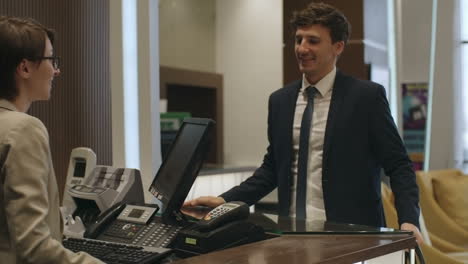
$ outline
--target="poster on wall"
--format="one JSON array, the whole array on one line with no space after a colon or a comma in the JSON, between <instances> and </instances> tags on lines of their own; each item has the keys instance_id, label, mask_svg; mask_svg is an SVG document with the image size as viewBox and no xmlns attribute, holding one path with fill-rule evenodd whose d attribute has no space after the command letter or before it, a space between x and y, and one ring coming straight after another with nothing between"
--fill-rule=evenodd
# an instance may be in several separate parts
<instances>
[{"instance_id":1,"label":"poster on wall","mask_svg":"<svg viewBox=\"0 0 468 264\"><path fill-rule=\"evenodd\" d=\"M422 170L423 168L425 144L426 129L427 111L428 87L428 83L404 83L402 86L402 102L403 124L403 140L409 156L413 163L413 168L416 170Z\"/></svg>"}]
</instances>

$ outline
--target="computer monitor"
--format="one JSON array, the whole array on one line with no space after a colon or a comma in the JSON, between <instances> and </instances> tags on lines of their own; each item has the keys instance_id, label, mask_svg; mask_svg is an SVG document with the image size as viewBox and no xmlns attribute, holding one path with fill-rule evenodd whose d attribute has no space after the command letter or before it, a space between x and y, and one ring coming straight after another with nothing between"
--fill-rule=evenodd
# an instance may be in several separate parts
<instances>
[{"instance_id":1,"label":"computer monitor","mask_svg":"<svg viewBox=\"0 0 468 264\"><path fill-rule=\"evenodd\" d=\"M162 163L149 189L149 190L162 204L162 217L164 221L173 222L180 211L180 209L194 182L202 165L208 151L213 134L214 121L210 119L200 118L186 118L180 128L174 141Z\"/></svg>"}]
</instances>

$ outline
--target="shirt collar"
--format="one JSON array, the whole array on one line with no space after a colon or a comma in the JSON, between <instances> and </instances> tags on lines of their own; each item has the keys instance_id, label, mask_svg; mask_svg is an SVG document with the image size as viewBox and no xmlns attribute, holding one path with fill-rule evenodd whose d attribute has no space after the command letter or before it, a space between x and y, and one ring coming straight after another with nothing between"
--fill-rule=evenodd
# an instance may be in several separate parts
<instances>
[{"instance_id":1,"label":"shirt collar","mask_svg":"<svg viewBox=\"0 0 468 264\"><path fill-rule=\"evenodd\" d=\"M9 101L5 99L0 99L0 110L7 110L14 111L18 111L16 107L15 108L14 104Z\"/></svg>"},{"instance_id":2,"label":"shirt collar","mask_svg":"<svg viewBox=\"0 0 468 264\"><path fill-rule=\"evenodd\" d=\"M305 90L305 88L309 87L310 86L314 86L319 92L322 96L323 96L328 93L332 89L336 75L336 68L335 66L332 70L319 81L315 84L310 84L307 80L305 76L305 74L303 74L301 92Z\"/></svg>"}]
</instances>

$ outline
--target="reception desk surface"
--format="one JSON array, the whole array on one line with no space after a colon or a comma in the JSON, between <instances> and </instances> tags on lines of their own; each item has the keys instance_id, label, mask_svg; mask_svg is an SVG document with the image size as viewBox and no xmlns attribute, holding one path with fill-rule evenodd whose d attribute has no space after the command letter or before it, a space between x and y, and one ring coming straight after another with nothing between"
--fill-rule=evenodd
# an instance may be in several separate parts
<instances>
[{"instance_id":1,"label":"reception desk surface","mask_svg":"<svg viewBox=\"0 0 468 264\"><path fill-rule=\"evenodd\" d=\"M407 234L380 234L358 235L311 235L284 235L279 237L225 250L219 251L182 260L175 262L178 264L188 263L193 264L205 264L232 263L241 264L245 263L254 264L276 264L331 263L335 264L346 263L353 263L367 260L405 249L414 248L416 245L415 237Z\"/></svg>"},{"instance_id":2,"label":"reception desk surface","mask_svg":"<svg viewBox=\"0 0 468 264\"><path fill-rule=\"evenodd\" d=\"M186 263L195 264L219 264L223 263L250 264L264 264L327 263L354 263L371 259L399 251L413 248L417 245L415 238L411 232L386 228L378 228L366 226L319 221L306 221L293 218L259 214L253 214L249 220L256 223L272 234L280 235L279 237L202 255L181 260L175 263L180 264Z\"/></svg>"}]
</instances>

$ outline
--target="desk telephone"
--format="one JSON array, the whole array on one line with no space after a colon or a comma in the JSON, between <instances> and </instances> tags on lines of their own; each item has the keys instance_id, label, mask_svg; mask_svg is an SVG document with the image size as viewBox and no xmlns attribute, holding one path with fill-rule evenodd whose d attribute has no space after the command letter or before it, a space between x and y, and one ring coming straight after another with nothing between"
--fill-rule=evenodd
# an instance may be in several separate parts
<instances>
[{"instance_id":1,"label":"desk telephone","mask_svg":"<svg viewBox=\"0 0 468 264\"><path fill-rule=\"evenodd\" d=\"M112 242L122 243L140 246L157 247L168 248L180 229L182 229L183 225L172 225L164 224L160 218L154 215L160 208L156 205L144 205L146 206L119 203L115 205L101 215L102 216L87 229L84 234L84 238L89 238Z\"/></svg>"},{"instance_id":2,"label":"desk telephone","mask_svg":"<svg viewBox=\"0 0 468 264\"><path fill-rule=\"evenodd\" d=\"M203 237L206 241L212 237L223 237L228 238L233 236L227 233L234 233L239 234L238 225L233 226L233 230L229 229L230 223L235 223L241 220L245 220L249 214L249 208L245 203L239 202L230 202L219 206L212 210L202 219L197 222L193 223L185 221L175 224L164 223L161 217L155 215L160 208L156 205L144 205L146 206L119 203L110 208L105 212L90 226L85 230L84 237L87 238L96 239L105 241L129 244L137 246L158 247L168 248L169 247L179 247L180 242L173 246L175 241L181 241L184 245L187 240L185 234L190 234L192 237L192 247L194 237ZM211 251L213 247L225 247L219 239L217 238L214 245L210 245L206 251ZM224 243L230 245L234 242L229 240ZM183 238L178 238L179 234L182 234Z\"/></svg>"}]
</instances>

